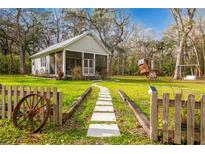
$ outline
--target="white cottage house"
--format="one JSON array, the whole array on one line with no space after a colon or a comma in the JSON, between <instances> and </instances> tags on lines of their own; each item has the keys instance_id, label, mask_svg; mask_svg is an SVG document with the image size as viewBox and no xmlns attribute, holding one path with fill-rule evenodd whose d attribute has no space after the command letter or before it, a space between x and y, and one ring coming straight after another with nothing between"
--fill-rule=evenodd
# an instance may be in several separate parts
<instances>
[{"instance_id":1,"label":"white cottage house","mask_svg":"<svg viewBox=\"0 0 205 154\"><path fill-rule=\"evenodd\" d=\"M35 54L30 57L32 62L32 74L34 75L38 75L57 76L59 72L63 72L65 78L67 77L71 77L71 74L72 70L75 66L79 66L82 67L82 72L83 76L88 77L94 77L100 74L103 70L107 70L108 72L108 64L110 53L107 48L103 45L99 38L92 32L86 32L82 34L64 41L53 45Z\"/></svg>"}]
</instances>

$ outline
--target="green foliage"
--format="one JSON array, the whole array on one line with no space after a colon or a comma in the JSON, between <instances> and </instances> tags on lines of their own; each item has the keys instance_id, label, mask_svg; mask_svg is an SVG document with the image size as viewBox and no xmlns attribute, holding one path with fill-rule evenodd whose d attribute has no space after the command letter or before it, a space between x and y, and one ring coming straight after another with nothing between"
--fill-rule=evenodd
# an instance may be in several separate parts
<instances>
[{"instance_id":1,"label":"green foliage","mask_svg":"<svg viewBox=\"0 0 205 154\"><path fill-rule=\"evenodd\" d=\"M138 67L136 65L130 64L128 68L127 68L125 72L126 72L126 74L132 75L136 75L138 72Z\"/></svg>"},{"instance_id":2,"label":"green foliage","mask_svg":"<svg viewBox=\"0 0 205 154\"><path fill-rule=\"evenodd\" d=\"M13 126L12 121L8 120L2 120L1 118L0 123L0 138L1 138L0 142L1 146L3 144L17 144L18 140L22 137L20 136L28 136L29 134L24 131L21 131L17 129Z\"/></svg>"},{"instance_id":3,"label":"green foliage","mask_svg":"<svg viewBox=\"0 0 205 154\"><path fill-rule=\"evenodd\" d=\"M5 55L1 55L0 53L0 74L17 74L21 73L19 71L19 56L17 55L9 55L11 54ZM28 59L26 59L25 68L26 66L26 70L29 74L31 71L31 61Z\"/></svg>"},{"instance_id":4,"label":"green foliage","mask_svg":"<svg viewBox=\"0 0 205 154\"><path fill-rule=\"evenodd\" d=\"M107 69L102 69L100 73L100 75L102 79L106 79L108 74L107 73Z\"/></svg>"},{"instance_id":5,"label":"green foliage","mask_svg":"<svg viewBox=\"0 0 205 154\"><path fill-rule=\"evenodd\" d=\"M19 73L19 58L17 56L7 55L1 55L0 53L0 74L15 74Z\"/></svg>"},{"instance_id":6,"label":"green foliage","mask_svg":"<svg viewBox=\"0 0 205 154\"><path fill-rule=\"evenodd\" d=\"M175 65L172 63L164 63L163 66L163 70L161 71L162 75L172 76L170 75L172 75L174 71L173 72Z\"/></svg>"}]
</instances>

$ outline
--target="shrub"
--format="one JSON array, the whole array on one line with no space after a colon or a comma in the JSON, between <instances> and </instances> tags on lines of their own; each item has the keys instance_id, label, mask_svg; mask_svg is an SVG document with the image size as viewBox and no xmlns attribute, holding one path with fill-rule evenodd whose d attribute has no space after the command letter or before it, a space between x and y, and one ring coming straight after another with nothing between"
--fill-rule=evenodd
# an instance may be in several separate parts
<instances>
[{"instance_id":1,"label":"shrub","mask_svg":"<svg viewBox=\"0 0 205 154\"><path fill-rule=\"evenodd\" d=\"M61 80L63 79L64 75L65 74L61 71L59 71L58 74L58 79Z\"/></svg>"},{"instance_id":2,"label":"shrub","mask_svg":"<svg viewBox=\"0 0 205 154\"><path fill-rule=\"evenodd\" d=\"M72 79L75 80L82 80L83 79L82 68L80 66L76 66L72 69L71 76L72 74Z\"/></svg>"},{"instance_id":3,"label":"shrub","mask_svg":"<svg viewBox=\"0 0 205 154\"><path fill-rule=\"evenodd\" d=\"M102 69L100 73L102 79L107 79L108 75L107 69Z\"/></svg>"},{"instance_id":4,"label":"shrub","mask_svg":"<svg viewBox=\"0 0 205 154\"><path fill-rule=\"evenodd\" d=\"M19 74L20 72L19 70L20 66L19 55L15 54L9 55L11 54L5 55L0 54L0 74ZM31 62L28 58L27 56L25 60L25 65L26 73L30 73L31 71Z\"/></svg>"},{"instance_id":5,"label":"shrub","mask_svg":"<svg viewBox=\"0 0 205 154\"><path fill-rule=\"evenodd\" d=\"M0 55L0 74L18 74L19 72L19 57L14 55L10 56L12 55Z\"/></svg>"}]
</instances>

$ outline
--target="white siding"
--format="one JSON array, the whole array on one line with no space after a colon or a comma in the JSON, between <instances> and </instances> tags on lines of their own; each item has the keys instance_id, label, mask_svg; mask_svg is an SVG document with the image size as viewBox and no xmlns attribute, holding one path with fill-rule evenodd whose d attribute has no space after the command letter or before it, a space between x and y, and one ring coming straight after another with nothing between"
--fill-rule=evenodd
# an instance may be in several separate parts
<instances>
[{"instance_id":1,"label":"white siding","mask_svg":"<svg viewBox=\"0 0 205 154\"><path fill-rule=\"evenodd\" d=\"M35 75L40 74L44 74L49 72L49 56L46 56L46 66L44 67L41 66L41 58L32 59L32 74Z\"/></svg>"},{"instance_id":2,"label":"white siding","mask_svg":"<svg viewBox=\"0 0 205 154\"><path fill-rule=\"evenodd\" d=\"M65 50L76 51L78 51L83 52L81 51L92 53L105 55L109 55L108 54L102 46L92 37L88 35L80 39L72 44L70 44L67 48L66 46Z\"/></svg>"}]
</instances>

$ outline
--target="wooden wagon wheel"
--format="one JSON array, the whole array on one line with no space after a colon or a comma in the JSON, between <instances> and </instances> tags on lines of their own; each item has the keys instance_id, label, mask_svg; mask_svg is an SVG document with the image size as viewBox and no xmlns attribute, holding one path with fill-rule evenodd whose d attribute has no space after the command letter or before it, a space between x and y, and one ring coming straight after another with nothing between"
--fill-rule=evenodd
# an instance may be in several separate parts
<instances>
[{"instance_id":1,"label":"wooden wagon wheel","mask_svg":"<svg viewBox=\"0 0 205 154\"><path fill-rule=\"evenodd\" d=\"M31 133L35 133L39 131L45 124L49 116L50 112L50 104L48 100L47 100L45 96L42 96L38 94L29 94L20 100L16 106L13 113L13 122L14 126L20 129L25 129L30 131Z\"/></svg>"}]
</instances>

